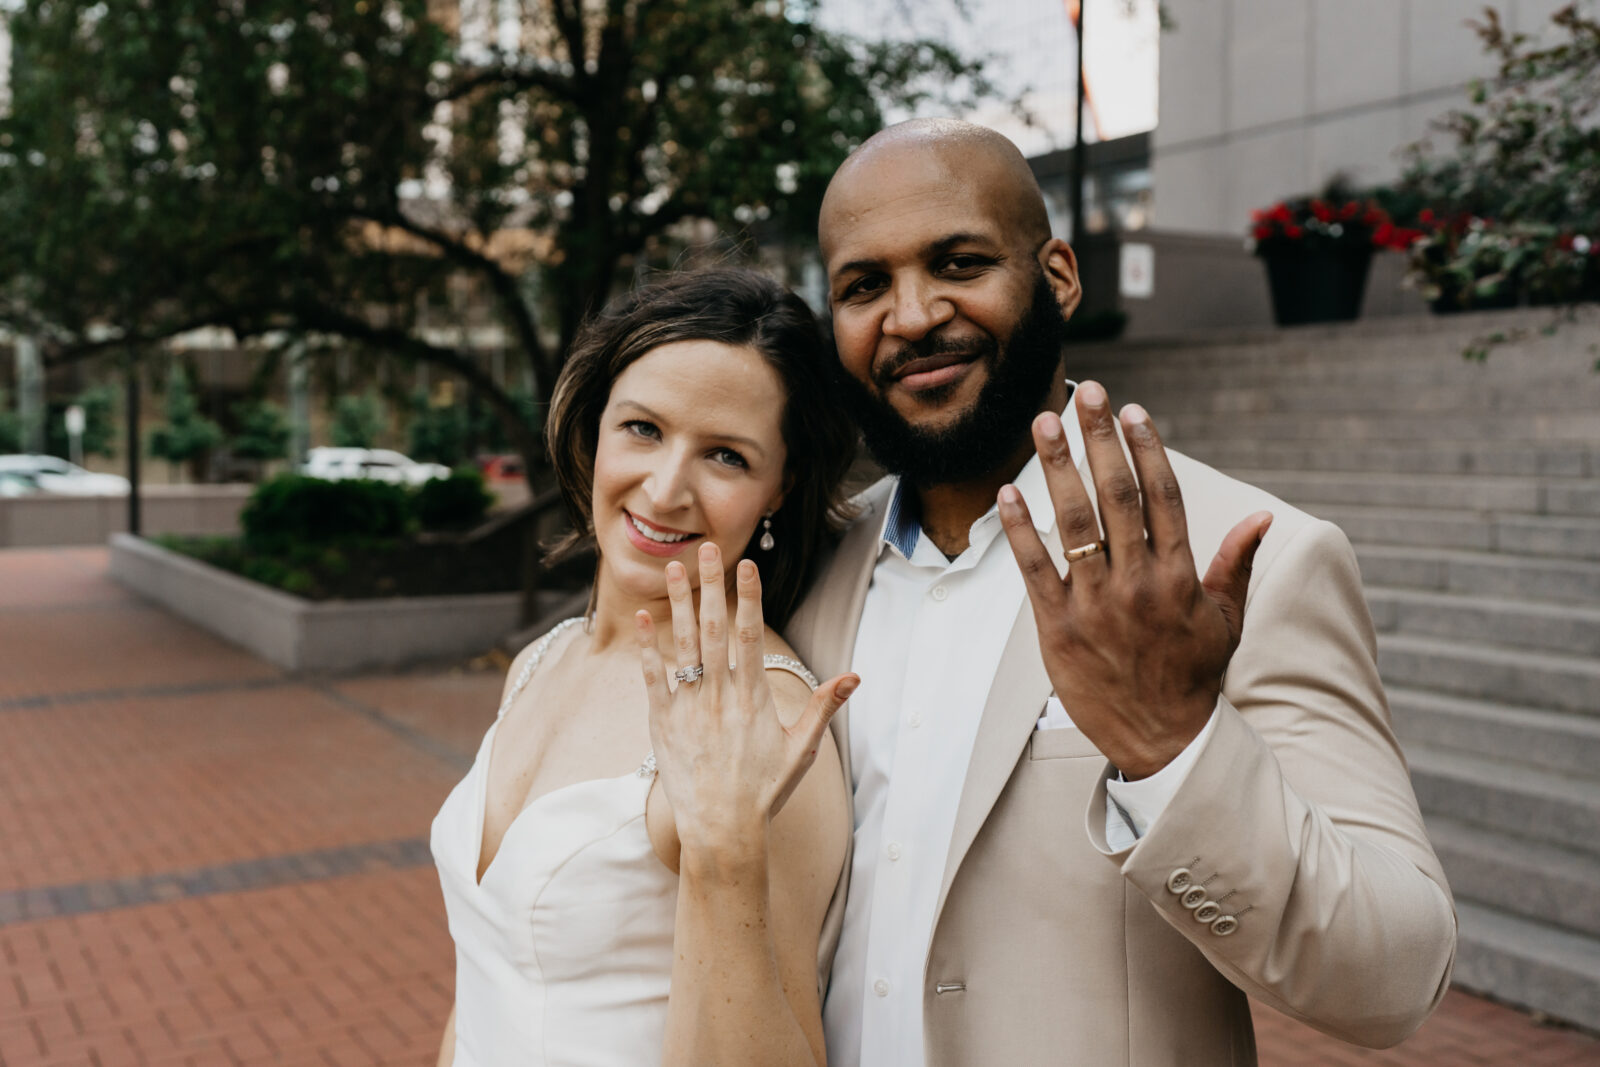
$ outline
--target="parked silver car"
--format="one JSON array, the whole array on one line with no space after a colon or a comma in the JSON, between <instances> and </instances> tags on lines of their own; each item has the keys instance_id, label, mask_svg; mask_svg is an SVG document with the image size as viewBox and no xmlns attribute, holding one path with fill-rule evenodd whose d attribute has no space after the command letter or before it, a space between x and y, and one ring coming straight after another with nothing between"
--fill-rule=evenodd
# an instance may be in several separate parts
<instances>
[{"instance_id":1,"label":"parked silver car","mask_svg":"<svg viewBox=\"0 0 1600 1067\"><path fill-rule=\"evenodd\" d=\"M41 492L78 496L127 495L130 486L128 480L120 475L92 472L58 457L38 454L0 455L0 475L9 485L5 495L24 495L24 487L30 484Z\"/></svg>"},{"instance_id":2,"label":"parked silver car","mask_svg":"<svg viewBox=\"0 0 1600 1067\"><path fill-rule=\"evenodd\" d=\"M434 463L419 463L393 450L331 447L319 447L310 450L306 461L300 468L300 473L327 480L370 479L398 484L415 485L437 478L445 478L451 474L450 468Z\"/></svg>"}]
</instances>

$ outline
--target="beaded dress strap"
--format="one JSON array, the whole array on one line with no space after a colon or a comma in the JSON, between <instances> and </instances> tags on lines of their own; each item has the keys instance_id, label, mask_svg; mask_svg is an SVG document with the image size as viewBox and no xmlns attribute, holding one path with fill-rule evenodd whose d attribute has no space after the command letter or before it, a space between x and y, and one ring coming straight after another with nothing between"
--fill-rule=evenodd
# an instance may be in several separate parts
<instances>
[{"instance_id":1,"label":"beaded dress strap","mask_svg":"<svg viewBox=\"0 0 1600 1067\"><path fill-rule=\"evenodd\" d=\"M566 619L550 630L538 641L511 689L497 711L497 719L503 716L523 689L557 637L575 625L583 622L584 618L580 616Z\"/></svg>"},{"instance_id":2,"label":"beaded dress strap","mask_svg":"<svg viewBox=\"0 0 1600 1067\"><path fill-rule=\"evenodd\" d=\"M814 674L800 662L794 658L778 654L766 654L763 658L763 668L769 670L782 670L795 675L805 681L813 691L820 684ZM642 778L649 778L654 776L657 770L655 753L652 751L635 773Z\"/></svg>"}]
</instances>

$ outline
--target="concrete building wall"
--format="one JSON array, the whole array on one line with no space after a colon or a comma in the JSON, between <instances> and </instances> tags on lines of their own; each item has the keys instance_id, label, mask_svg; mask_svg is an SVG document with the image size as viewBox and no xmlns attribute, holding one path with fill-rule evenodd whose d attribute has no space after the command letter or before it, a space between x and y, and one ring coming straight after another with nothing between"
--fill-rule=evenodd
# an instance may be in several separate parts
<instances>
[{"instance_id":1,"label":"concrete building wall","mask_svg":"<svg viewBox=\"0 0 1600 1067\"><path fill-rule=\"evenodd\" d=\"M1427 135L1430 121L1466 101L1462 89L1471 79L1494 71L1468 21L1482 16L1483 3L1464 0L1190 0L1170 5L1177 27L1162 36L1160 60L1160 120L1153 136L1154 227L1165 231L1242 234L1250 211L1287 196L1314 192L1336 174L1345 173L1359 184L1374 184L1398 175L1401 147ZM1495 4L1511 29L1538 35L1567 0L1500 0Z\"/></svg>"}]
</instances>

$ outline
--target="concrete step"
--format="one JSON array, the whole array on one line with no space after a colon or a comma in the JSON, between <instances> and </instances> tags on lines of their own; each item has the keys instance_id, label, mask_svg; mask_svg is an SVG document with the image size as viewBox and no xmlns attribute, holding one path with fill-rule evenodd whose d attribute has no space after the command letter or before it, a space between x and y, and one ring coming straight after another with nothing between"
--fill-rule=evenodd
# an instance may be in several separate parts
<instances>
[{"instance_id":1,"label":"concrete step","mask_svg":"<svg viewBox=\"0 0 1600 1067\"><path fill-rule=\"evenodd\" d=\"M1600 478L1600 444L1582 442L1559 444L1465 440L1447 431L1430 440L1406 442L1402 444L1344 440L1336 444L1256 439L1214 439L1173 437L1157 419L1167 445L1225 472L1265 469L1297 471L1376 471L1406 474L1477 474L1522 477L1550 476L1574 478Z\"/></svg>"},{"instance_id":2,"label":"concrete step","mask_svg":"<svg viewBox=\"0 0 1600 1067\"><path fill-rule=\"evenodd\" d=\"M1364 581L1368 586L1401 587L1478 596L1521 598L1526 600L1585 605L1600 604L1600 563L1473 551L1452 551L1429 547L1415 547L1359 543L1355 546Z\"/></svg>"},{"instance_id":3,"label":"concrete step","mask_svg":"<svg viewBox=\"0 0 1600 1067\"><path fill-rule=\"evenodd\" d=\"M1600 719L1565 712L1536 709L1398 686L1386 686L1395 730L1408 752L1413 745L1458 752L1582 778L1594 776L1600 768Z\"/></svg>"},{"instance_id":4,"label":"concrete step","mask_svg":"<svg viewBox=\"0 0 1600 1067\"><path fill-rule=\"evenodd\" d=\"M1452 892L1458 901L1464 900L1593 937L1600 937L1600 859L1478 827L1439 814L1426 818L1429 838L1444 868Z\"/></svg>"},{"instance_id":5,"label":"concrete step","mask_svg":"<svg viewBox=\"0 0 1600 1067\"><path fill-rule=\"evenodd\" d=\"M1312 512L1325 505L1348 505L1426 509L1435 508L1486 512L1600 517L1600 480L1539 478L1474 475L1415 475L1348 471L1236 470L1227 473Z\"/></svg>"},{"instance_id":6,"label":"concrete step","mask_svg":"<svg viewBox=\"0 0 1600 1067\"><path fill-rule=\"evenodd\" d=\"M1187 410L1149 410L1164 438L1182 450L1184 442L1247 439L1289 443L1385 442L1400 443L1427 443L1444 437L1500 443L1591 444L1600 438L1600 410L1585 408L1552 412L1533 417L1513 413L1465 412L1425 418L1363 412L1301 413L1278 411L1224 416ZM1113 392L1113 403L1121 402Z\"/></svg>"},{"instance_id":7,"label":"concrete step","mask_svg":"<svg viewBox=\"0 0 1600 1067\"><path fill-rule=\"evenodd\" d=\"M1360 381L1352 380L1337 368L1341 375L1336 381L1315 380L1326 375L1283 372L1171 370L1137 379L1125 374L1127 395L1120 395L1113 382L1103 382L1116 405L1137 399L1160 421L1179 413L1231 418L1281 414L1308 416L1356 414L1387 418L1448 422L1467 416L1493 415L1506 420L1527 420L1532 426L1556 412L1593 412L1600 403L1600 378L1590 383L1571 373L1542 381L1522 382L1515 390L1416 367L1411 374L1398 372L1392 363L1376 367Z\"/></svg>"},{"instance_id":8,"label":"concrete step","mask_svg":"<svg viewBox=\"0 0 1600 1067\"><path fill-rule=\"evenodd\" d=\"M1402 545L1440 549L1464 549L1526 555L1600 561L1600 518L1483 513L1456 509L1422 509L1371 507L1351 505L1323 505L1312 512L1340 526L1354 543Z\"/></svg>"},{"instance_id":9,"label":"concrete step","mask_svg":"<svg viewBox=\"0 0 1600 1067\"><path fill-rule=\"evenodd\" d=\"M1460 938L1452 980L1461 987L1589 1028L1600 1029L1600 940L1468 902L1457 902Z\"/></svg>"},{"instance_id":10,"label":"concrete step","mask_svg":"<svg viewBox=\"0 0 1600 1067\"><path fill-rule=\"evenodd\" d=\"M1412 744L1406 751L1417 799L1425 815L1440 815L1532 842L1541 842L1600 861L1600 780L1510 764L1505 761Z\"/></svg>"},{"instance_id":11,"label":"concrete step","mask_svg":"<svg viewBox=\"0 0 1600 1067\"><path fill-rule=\"evenodd\" d=\"M1367 585L1367 598L1376 628L1381 632L1430 636L1507 647L1526 648L1582 657L1600 658L1600 609L1570 605L1556 605L1511 598L1477 597Z\"/></svg>"},{"instance_id":12,"label":"concrete step","mask_svg":"<svg viewBox=\"0 0 1600 1067\"><path fill-rule=\"evenodd\" d=\"M1600 718L1600 662L1587 658L1411 635L1380 634L1378 638L1378 663L1384 684L1437 691L1471 698L1549 710L1583 714Z\"/></svg>"}]
</instances>

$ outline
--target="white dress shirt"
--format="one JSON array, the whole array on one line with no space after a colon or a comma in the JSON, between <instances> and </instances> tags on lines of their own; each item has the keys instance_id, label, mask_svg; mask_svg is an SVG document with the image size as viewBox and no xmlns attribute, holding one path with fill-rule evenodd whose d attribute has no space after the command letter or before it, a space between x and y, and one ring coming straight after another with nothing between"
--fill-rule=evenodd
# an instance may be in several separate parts
<instances>
[{"instance_id":1,"label":"white dress shirt","mask_svg":"<svg viewBox=\"0 0 1600 1067\"><path fill-rule=\"evenodd\" d=\"M829 1063L835 1067L923 1067L923 977L936 906L967 766L994 673L1027 591L994 508L971 525L968 548L952 561L919 531L910 494L897 486L883 519L880 554L864 605L851 665L864 681L851 703L848 729L854 789L855 834L849 895L824 1013ZM1164 810L1212 728L1211 723L1169 767L1146 780L1108 783L1107 837L1114 848L1131 847ZM1054 527L1054 512L1040 462L1034 456L1014 481L1042 535ZM1038 729L1077 729L1054 698L1042 710ZM1085 454L1074 403L1062 416L1075 457ZM1062 832L1072 832L1082 814L1062 811Z\"/></svg>"}]
</instances>

